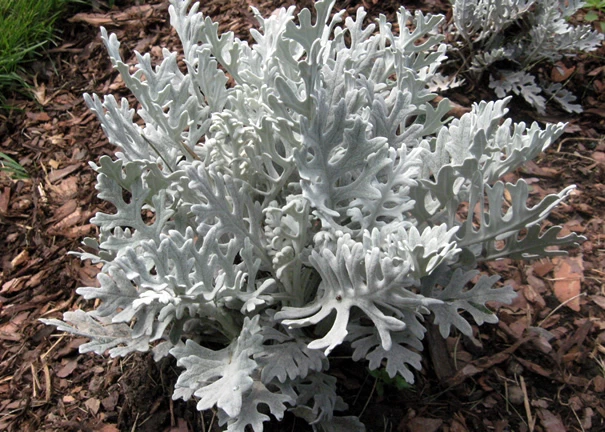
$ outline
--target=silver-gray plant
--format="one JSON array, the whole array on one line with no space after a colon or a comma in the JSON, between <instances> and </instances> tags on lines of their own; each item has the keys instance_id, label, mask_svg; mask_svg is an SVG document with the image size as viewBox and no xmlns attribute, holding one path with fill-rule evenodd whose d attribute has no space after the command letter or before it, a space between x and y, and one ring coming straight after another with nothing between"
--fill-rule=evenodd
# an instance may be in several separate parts
<instances>
[{"instance_id":1,"label":"silver-gray plant","mask_svg":"<svg viewBox=\"0 0 605 432\"><path fill-rule=\"evenodd\" d=\"M294 8L280 9L264 20L255 10L261 31L250 30L256 42L252 47L228 34L218 36L216 25L187 0L171 0L170 17L185 49L182 63L175 53L164 49L162 62L155 68L149 55L140 55L134 72L121 60L117 38L102 31L112 62L141 105L136 114L125 99L84 95L111 142L120 148L115 160L103 156L97 164L99 197L115 205L114 213L98 213L92 221L100 227L100 239L84 242L97 252L80 255L102 265L98 286L77 289L84 298L98 301L97 310L66 312L62 320L43 320L59 329L91 338L79 351L118 356L152 349L156 359L171 354L183 368L173 398L197 398L199 411L217 407L220 421L229 431L262 430L269 412L279 420L288 409L320 430L364 430L355 417L335 417L333 411L347 407L336 393L336 379L327 374L329 352L345 342L355 360L367 359L371 370L384 365L390 376L400 374L411 383L415 377L410 369L420 369L424 318L431 313L444 338L454 328L471 335L470 316L479 324L498 321L486 302L511 302L514 290L497 285L498 276L478 276L477 262L507 257L527 259L564 253L557 246L574 245L581 239L574 234L559 239L559 226L541 230L541 221L573 190L572 186L529 207L527 183L503 183L497 179L536 156L562 133L563 125L514 124L504 119L506 101L479 104L460 119L447 121L448 100L435 104L426 84L436 74L446 48L436 30L444 18L399 10L397 35L383 16L364 28L365 12L360 7L355 17L330 16L334 0L316 1L316 19L305 8L294 21ZM457 211L466 202L469 211L465 217Z\"/></svg>"},{"instance_id":2,"label":"silver-gray plant","mask_svg":"<svg viewBox=\"0 0 605 432\"><path fill-rule=\"evenodd\" d=\"M597 49L604 39L604 35L594 30L588 25L571 25L566 21L585 4L580 0L452 0L453 8L453 26L450 30L455 37L452 53L460 57L463 69L478 74L490 70L490 87L494 89L499 99L511 94L520 95L539 112L544 112L547 100L552 100L567 112L582 112L582 107L575 103L575 96L558 83L536 83L536 78L529 71L536 65L542 62L553 63L565 57L573 56L580 52L588 52ZM494 63L505 60L510 64L494 73Z\"/></svg>"}]
</instances>

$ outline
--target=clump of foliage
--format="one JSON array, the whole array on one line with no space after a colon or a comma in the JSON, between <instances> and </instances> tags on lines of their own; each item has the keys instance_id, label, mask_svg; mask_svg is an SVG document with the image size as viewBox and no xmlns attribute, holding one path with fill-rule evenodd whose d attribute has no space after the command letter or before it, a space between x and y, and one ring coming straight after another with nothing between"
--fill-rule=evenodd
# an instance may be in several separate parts
<instances>
[{"instance_id":1,"label":"clump of foliage","mask_svg":"<svg viewBox=\"0 0 605 432\"><path fill-rule=\"evenodd\" d=\"M561 246L576 245L581 238L574 234L559 238L560 226L542 230L541 221L572 191L573 185L528 207L527 182L505 183L497 179L536 156L561 134L564 124L540 126L505 121L506 101L480 103L460 119L447 120L448 100L431 105L435 96L426 89L444 58L446 48L438 29L444 17L398 10L398 35L384 17L364 27L365 10L343 20L342 12L331 16L334 0L316 1L316 18L306 8L295 17L293 8L279 10L266 19L255 12L261 30L250 30L256 43L251 46L230 34L218 35L218 26L187 0L171 0L170 17L183 45L184 62L165 48L162 62L154 68L150 54L139 55L135 72L122 60L116 35L102 34L113 64L141 105L136 112L125 99L84 95L111 142L120 148L115 160L105 155L97 164L99 197L113 204L115 212L97 214L92 220L100 227L100 239L84 242L95 251L80 256L102 265L98 286L77 289L84 298L98 302L97 310L65 312L63 320L43 320L59 329L90 338L79 351L119 356L151 350L157 360L170 354L184 370L177 381L173 398L197 398L199 411L217 407L220 422L230 431L261 430L270 413L279 420L288 409L320 430L364 430L357 418L333 415L347 406L336 392L336 379L328 374L330 351L343 344L351 349L353 359L412 383L420 366L425 317L431 315L445 338L453 328L471 335L470 317L478 324L497 322L487 302L508 303L516 296L512 288L498 285L498 276L479 276L477 263L507 257L525 259L562 254ZM457 213L466 204L467 215Z\"/></svg>"},{"instance_id":2,"label":"clump of foliage","mask_svg":"<svg viewBox=\"0 0 605 432\"><path fill-rule=\"evenodd\" d=\"M75 0L1 0L0 5L0 98L6 91L13 91L23 86L25 82L22 76L26 64L37 56L39 50L55 40L55 21L65 9L66 5Z\"/></svg>"},{"instance_id":3,"label":"clump of foliage","mask_svg":"<svg viewBox=\"0 0 605 432\"><path fill-rule=\"evenodd\" d=\"M585 22L589 22L591 23L598 24L598 27L602 33L605 33L605 20L599 18L605 14L605 0L587 0L583 7L586 12L583 18Z\"/></svg>"},{"instance_id":4,"label":"clump of foliage","mask_svg":"<svg viewBox=\"0 0 605 432\"><path fill-rule=\"evenodd\" d=\"M489 85L500 99L512 94L521 96L539 112L543 113L547 100L552 100L567 112L582 112L581 105L573 103L576 97L558 83L538 82L531 71L536 65L546 62L553 63L565 57L573 56L580 52L588 52L597 49L603 41L604 35L595 31L588 25L572 25L567 21L585 4L578 0L454 0L453 5L453 27L451 31L455 38L451 52L463 71L467 71L477 79L485 72L489 72Z\"/></svg>"}]
</instances>

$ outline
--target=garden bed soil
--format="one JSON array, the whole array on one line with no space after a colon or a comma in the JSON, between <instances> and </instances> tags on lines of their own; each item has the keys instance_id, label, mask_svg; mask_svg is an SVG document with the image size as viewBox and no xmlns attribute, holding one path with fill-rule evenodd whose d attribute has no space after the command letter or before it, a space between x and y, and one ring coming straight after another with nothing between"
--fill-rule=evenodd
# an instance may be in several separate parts
<instances>
[{"instance_id":1,"label":"garden bed soil","mask_svg":"<svg viewBox=\"0 0 605 432\"><path fill-rule=\"evenodd\" d=\"M98 211L109 208L96 197L94 172L87 163L114 152L82 98L82 93L112 94L133 100L110 63L99 36L100 24L118 35L126 63L134 63L134 51L149 52L157 60L162 48L179 49L180 45L169 25L166 1L151 0L137 6L133 1L119 2L113 7L79 13L62 23L62 44L48 51L45 60L32 65L34 100L16 97L8 101L15 109L0 116L0 150L20 162L30 177L14 181L7 172L0 175L0 431L220 431L214 411L197 413L194 402L172 401L171 394L179 370L170 358L156 364L148 353L132 354L122 359L77 353L83 339L62 334L39 322L39 318L58 318L66 311L94 306L74 294L77 286L95 286L98 268L67 253L79 249L82 238L98 234L88 220ZM535 161L507 177L507 181L522 177L530 183L532 201L576 183L577 188L567 203L554 211L548 223L565 225L565 231L583 234L588 240L566 257L525 262L503 260L487 265L483 271L498 274L520 294L512 305L498 307L500 323L476 328L472 339L455 335L443 342L429 330L424 367L413 386L401 389L387 379L371 377L365 365L343 357L332 361L331 371L339 380L339 390L350 407L346 415L359 415L370 431L430 432L435 431L605 431L605 195L605 50L560 63L557 72L573 70L568 86L582 99L584 114L571 116L552 110L540 117L523 105L512 103L510 115L517 121L569 122L564 136ZM201 9L219 23L221 31L233 30L239 38L248 38L248 29L255 24L250 3L264 14L294 1L203 1ZM445 95L460 105L455 115L478 100L493 98L483 86L470 83ZM373 17L385 12L392 20L399 1L339 1L337 7L352 10L363 4ZM267 431L306 431L312 428L288 415L282 424L266 423ZM440 1L405 3L409 9L448 13L449 5ZM303 1L297 7L311 6L312 1Z\"/></svg>"}]
</instances>

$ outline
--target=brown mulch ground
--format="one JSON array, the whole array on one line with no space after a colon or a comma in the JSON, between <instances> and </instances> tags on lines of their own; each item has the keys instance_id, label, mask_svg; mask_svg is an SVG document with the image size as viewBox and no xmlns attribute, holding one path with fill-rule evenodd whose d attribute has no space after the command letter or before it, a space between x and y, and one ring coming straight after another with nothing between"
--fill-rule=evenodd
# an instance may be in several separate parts
<instances>
[{"instance_id":1,"label":"brown mulch ground","mask_svg":"<svg viewBox=\"0 0 605 432\"><path fill-rule=\"evenodd\" d=\"M141 5L125 0L112 9L73 17L63 25L63 44L49 51L49 61L35 65L35 100L11 100L17 109L0 115L0 150L18 160L27 170L31 178L15 182L5 172L0 175L0 431L195 431L218 430L213 412L197 413L194 402L171 401L170 394L179 370L168 358L156 365L148 354L136 354L117 360L77 352L82 340L58 333L37 321L41 318L58 318L66 310L94 307L76 296L75 287L94 285L97 268L66 254L77 249L83 237L96 235L96 228L87 221L105 205L96 198L94 173L87 163L114 152L82 98L83 92L129 96L113 69L100 42L98 26L105 26L122 40L123 56L132 64L135 50L158 56L161 47L178 49L179 45L169 27L166 1L153 0ZM570 83L586 109L582 115L570 117L553 111L539 121L569 121L568 134L537 160L510 176L528 178L535 199L574 183L579 187L569 202L555 211L549 221L586 236L588 240L568 257L532 262L498 261L484 270L498 273L520 293L514 304L500 309L500 324L478 328L474 338L450 337L445 343L445 356L433 349L413 387L401 390L387 380L371 377L364 365L341 359L333 360L331 372L339 378L340 393L350 405L349 413L361 416L369 431L605 431L605 227L605 49L564 63L559 71L575 68ZM201 8L221 24L221 31L232 30L244 39L254 20L248 5L253 4L264 13L295 1L209 0ZM344 1L338 3L339 8L350 8L363 4L373 17L382 12L392 16L400 3L393 1ZM465 107L475 99L490 97L480 85L447 95ZM310 431L309 427L288 417L282 425L267 425L266 430ZM433 12L447 12L444 2L405 3L407 7ZM516 120L531 120L536 115L521 105L512 105L511 114ZM307 7L311 0L296 4Z\"/></svg>"}]
</instances>

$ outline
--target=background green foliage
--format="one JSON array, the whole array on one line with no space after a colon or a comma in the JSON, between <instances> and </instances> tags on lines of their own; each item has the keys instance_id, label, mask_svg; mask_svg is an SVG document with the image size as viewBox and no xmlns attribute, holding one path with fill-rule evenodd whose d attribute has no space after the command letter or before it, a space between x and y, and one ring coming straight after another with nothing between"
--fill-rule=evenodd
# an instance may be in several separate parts
<instances>
[{"instance_id":1,"label":"background green foliage","mask_svg":"<svg viewBox=\"0 0 605 432\"><path fill-rule=\"evenodd\" d=\"M0 172L3 171L8 172L11 177L16 180L25 179L29 178L29 174L23 166L18 163L18 162L2 152L0 152Z\"/></svg>"},{"instance_id":2,"label":"background green foliage","mask_svg":"<svg viewBox=\"0 0 605 432\"><path fill-rule=\"evenodd\" d=\"M605 33L605 22L603 19L603 14L605 14L605 0L586 0L584 8L587 12L583 19L587 22L592 22L597 21L601 31Z\"/></svg>"},{"instance_id":3,"label":"background green foliage","mask_svg":"<svg viewBox=\"0 0 605 432\"><path fill-rule=\"evenodd\" d=\"M57 19L66 11L69 4L80 3L75 0L0 0L0 101L3 101L10 92L18 91L24 87L25 83L23 76L29 62L34 59L40 54L42 48L47 47L57 40L55 25Z\"/></svg>"}]
</instances>

